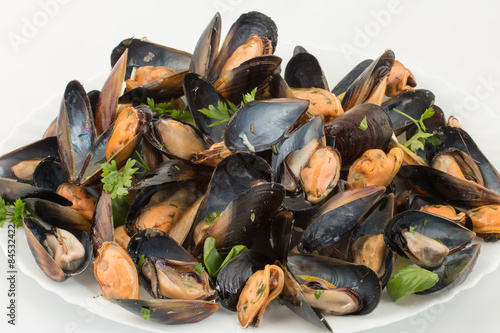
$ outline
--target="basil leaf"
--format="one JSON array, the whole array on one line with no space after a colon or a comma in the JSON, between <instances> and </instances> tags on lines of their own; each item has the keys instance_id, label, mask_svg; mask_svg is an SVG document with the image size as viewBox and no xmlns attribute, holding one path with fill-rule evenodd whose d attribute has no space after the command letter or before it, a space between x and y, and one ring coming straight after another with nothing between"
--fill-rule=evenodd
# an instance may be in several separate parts
<instances>
[{"instance_id":1,"label":"basil leaf","mask_svg":"<svg viewBox=\"0 0 500 333\"><path fill-rule=\"evenodd\" d=\"M215 246L216 242L215 238L209 236L205 241L204 245L203 254L203 261L208 273L212 276L216 276L224 265L233 258L239 254L248 250L246 246L242 245L237 245L232 248L224 260L222 258L217 250Z\"/></svg>"},{"instance_id":2,"label":"basil leaf","mask_svg":"<svg viewBox=\"0 0 500 333\"><path fill-rule=\"evenodd\" d=\"M387 290L389 295L394 302L400 298L409 294L426 290L435 285L439 279L438 275L425 269L417 267L407 266L397 271L389 280L387 284Z\"/></svg>"}]
</instances>

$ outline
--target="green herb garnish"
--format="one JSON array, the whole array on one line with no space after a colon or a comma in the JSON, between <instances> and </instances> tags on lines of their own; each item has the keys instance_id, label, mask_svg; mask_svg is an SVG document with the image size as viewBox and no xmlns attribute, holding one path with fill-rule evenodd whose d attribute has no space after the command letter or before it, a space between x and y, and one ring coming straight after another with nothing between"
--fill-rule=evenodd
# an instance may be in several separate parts
<instances>
[{"instance_id":1,"label":"green herb garnish","mask_svg":"<svg viewBox=\"0 0 500 333\"><path fill-rule=\"evenodd\" d=\"M325 291L321 289L317 289L319 290L316 290L315 294L315 298L318 299L321 297L324 292Z\"/></svg>"},{"instance_id":2,"label":"green herb garnish","mask_svg":"<svg viewBox=\"0 0 500 333\"><path fill-rule=\"evenodd\" d=\"M137 264L138 271L142 271L142 267L146 259L145 258L144 254L141 254L139 260Z\"/></svg>"},{"instance_id":3,"label":"green herb garnish","mask_svg":"<svg viewBox=\"0 0 500 333\"><path fill-rule=\"evenodd\" d=\"M202 264L200 263L196 263L198 264L193 265L193 268L200 274L202 274L204 272L204 268Z\"/></svg>"},{"instance_id":4,"label":"green herb garnish","mask_svg":"<svg viewBox=\"0 0 500 333\"><path fill-rule=\"evenodd\" d=\"M150 310L147 308L141 307L141 311L140 314L143 319L144 317L144 320L149 320L150 318Z\"/></svg>"},{"instance_id":5,"label":"green herb garnish","mask_svg":"<svg viewBox=\"0 0 500 333\"><path fill-rule=\"evenodd\" d=\"M103 189L110 192L111 199L120 198L128 194L128 189L131 185L132 179L132 175L139 169L133 167L137 161L129 158L125 166L122 171L118 171L116 161L112 159L111 163L107 162L101 164L102 169L103 169L101 182L104 184Z\"/></svg>"},{"instance_id":6,"label":"green herb garnish","mask_svg":"<svg viewBox=\"0 0 500 333\"><path fill-rule=\"evenodd\" d=\"M14 224L15 227L19 228L23 226L23 219L26 214L25 209L25 203L21 199L17 199L12 205L6 205L4 199L0 197L0 227L4 227L3 226L7 219L10 219L10 223Z\"/></svg>"},{"instance_id":7,"label":"green herb garnish","mask_svg":"<svg viewBox=\"0 0 500 333\"><path fill-rule=\"evenodd\" d=\"M242 245L237 245L232 248L224 260L222 258L215 246L216 242L216 239L212 237L208 237L205 241L204 245L203 254L203 261L208 273L212 276L216 276L225 264L230 260L239 254L248 250L246 246Z\"/></svg>"},{"instance_id":8,"label":"green herb garnish","mask_svg":"<svg viewBox=\"0 0 500 333\"><path fill-rule=\"evenodd\" d=\"M358 127L360 130L365 131L368 127L367 123L367 119L365 115Z\"/></svg>"},{"instance_id":9,"label":"green herb garnish","mask_svg":"<svg viewBox=\"0 0 500 333\"><path fill-rule=\"evenodd\" d=\"M193 123L194 121L192 115L187 111L182 111L174 108L174 98L169 102L155 104L154 99L147 97L147 104L154 113L166 114L172 117L186 122Z\"/></svg>"},{"instance_id":10,"label":"green herb garnish","mask_svg":"<svg viewBox=\"0 0 500 333\"><path fill-rule=\"evenodd\" d=\"M409 231L410 232L413 234L414 234L417 227L417 225L412 225L414 226L410 226Z\"/></svg>"},{"instance_id":11,"label":"green herb garnish","mask_svg":"<svg viewBox=\"0 0 500 333\"><path fill-rule=\"evenodd\" d=\"M426 290L432 287L438 282L439 278L437 274L422 268L407 266L397 271L389 280L387 284L387 290L389 295L394 302L400 298L409 294Z\"/></svg>"},{"instance_id":12,"label":"green herb garnish","mask_svg":"<svg viewBox=\"0 0 500 333\"><path fill-rule=\"evenodd\" d=\"M218 211L213 213L208 213L205 219L205 223L210 226L211 225L215 222L216 219L221 215L222 211Z\"/></svg>"},{"instance_id":13,"label":"green herb garnish","mask_svg":"<svg viewBox=\"0 0 500 333\"><path fill-rule=\"evenodd\" d=\"M394 108L393 110L398 113L406 117L412 121L417 127L415 134L403 145L413 151L420 149L424 150L424 145L425 141L432 137L435 139L430 139L430 143L434 145L438 145L442 142L430 133L426 133L427 129L423 121L433 116L434 112L432 107L430 107L422 114L419 120L417 120L410 116Z\"/></svg>"}]
</instances>

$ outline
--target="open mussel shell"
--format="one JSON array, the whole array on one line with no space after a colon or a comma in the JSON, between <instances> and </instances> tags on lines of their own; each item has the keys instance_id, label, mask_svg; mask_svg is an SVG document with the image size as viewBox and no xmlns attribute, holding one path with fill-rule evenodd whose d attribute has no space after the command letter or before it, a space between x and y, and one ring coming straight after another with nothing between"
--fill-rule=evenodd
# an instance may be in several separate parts
<instances>
[{"instance_id":1,"label":"open mussel shell","mask_svg":"<svg viewBox=\"0 0 500 333\"><path fill-rule=\"evenodd\" d=\"M374 310L380 301L382 288L380 280L376 274L370 269L362 265L357 265L343 261L323 256L304 254L288 256L288 269L296 278L300 276L307 276L316 277L324 280L338 288L346 287L359 295L359 307L350 314L357 315L368 314Z\"/></svg>"},{"instance_id":2,"label":"open mussel shell","mask_svg":"<svg viewBox=\"0 0 500 333\"><path fill-rule=\"evenodd\" d=\"M198 322L208 317L217 311L219 306L218 304L210 301L192 300L157 299L114 299L113 302L128 311L139 316L143 316L146 309L149 314L149 320L166 325L175 325L193 323Z\"/></svg>"},{"instance_id":3,"label":"open mussel shell","mask_svg":"<svg viewBox=\"0 0 500 333\"><path fill-rule=\"evenodd\" d=\"M272 156L272 168L275 179L280 180L282 164L286 157L292 152L303 147L313 139L316 138L323 140L324 136L323 116L318 115L311 118L303 125L289 134L285 134L284 138L276 146L276 151Z\"/></svg>"},{"instance_id":4,"label":"open mussel shell","mask_svg":"<svg viewBox=\"0 0 500 333\"><path fill-rule=\"evenodd\" d=\"M146 39L129 38L124 40L117 46L113 50L111 54L111 66L114 67L116 63L123 53L128 49L127 67L125 79L130 78L133 69L144 66L164 66L169 68L176 72L188 69L191 59L191 54L151 42Z\"/></svg>"},{"instance_id":5,"label":"open mussel shell","mask_svg":"<svg viewBox=\"0 0 500 333\"><path fill-rule=\"evenodd\" d=\"M196 224L204 221L207 215L219 211L224 211L231 201L249 189L256 180L263 180L269 182L273 180L271 169L268 163L262 158L253 154L243 153L238 153L229 156L219 163L213 173L204 199L202 203L196 220ZM238 172L233 171L238 170Z\"/></svg>"},{"instance_id":6,"label":"open mussel shell","mask_svg":"<svg viewBox=\"0 0 500 333\"><path fill-rule=\"evenodd\" d=\"M35 219L28 217L24 217L24 223L28 244L37 264L48 277L55 281L60 282L64 281L70 277L80 274L87 268L91 261L92 257L92 245L88 235L86 232L81 233L80 237L77 237L82 244L85 251L85 256L77 269L69 273L66 272L60 267L49 253L43 244L46 238L48 230Z\"/></svg>"},{"instance_id":7,"label":"open mussel shell","mask_svg":"<svg viewBox=\"0 0 500 333\"><path fill-rule=\"evenodd\" d=\"M26 209L37 218L59 228L67 230L78 236L83 232L90 234L91 227L91 223L90 219L81 213L69 207L60 205L51 201L38 198L26 198L24 200Z\"/></svg>"},{"instance_id":8,"label":"open mussel shell","mask_svg":"<svg viewBox=\"0 0 500 333\"><path fill-rule=\"evenodd\" d=\"M220 13L217 12L204 30L197 43L193 52L188 72L197 74L202 77L207 78L209 70L210 70L218 54L221 35L221 18Z\"/></svg>"},{"instance_id":9,"label":"open mussel shell","mask_svg":"<svg viewBox=\"0 0 500 333\"><path fill-rule=\"evenodd\" d=\"M403 230L410 230L423 235L431 239L439 239L439 242L446 246L451 254L466 246L476 235L475 233L448 219L437 215L421 211L412 210L397 214L389 223L384 232L384 239L386 243L393 252L403 257L408 258L406 251L410 251L407 247L405 242L401 234Z\"/></svg>"},{"instance_id":10,"label":"open mussel shell","mask_svg":"<svg viewBox=\"0 0 500 333\"><path fill-rule=\"evenodd\" d=\"M137 109L139 116L139 120L138 133L108 159L106 155L106 147L112 136L115 128L112 126L99 136L93 146L86 162L85 166L81 171L78 177L78 182L83 186L88 186L93 184L98 181L102 171L102 164L115 159L118 169L122 168L126 163L129 157L131 157L138 145L140 144L143 137L143 133L146 127L144 124L149 121L152 112L148 106L139 106L134 109Z\"/></svg>"},{"instance_id":11,"label":"open mussel shell","mask_svg":"<svg viewBox=\"0 0 500 333\"><path fill-rule=\"evenodd\" d=\"M356 105L364 103L374 103L378 101L382 102L385 93L386 85L385 81L387 80L395 60L394 52L390 50L386 50L381 56L368 66L354 82L350 85L342 99L342 107L345 111L349 110Z\"/></svg>"},{"instance_id":12,"label":"open mussel shell","mask_svg":"<svg viewBox=\"0 0 500 333\"><path fill-rule=\"evenodd\" d=\"M105 242L109 242L113 241L114 230L114 226L112 204L112 200L108 191L103 190L96 204L92 220L91 235L92 244L94 245L94 254L97 255L97 251Z\"/></svg>"},{"instance_id":13,"label":"open mussel shell","mask_svg":"<svg viewBox=\"0 0 500 333\"><path fill-rule=\"evenodd\" d=\"M227 309L236 312L239 297L248 278L254 274L255 272L264 268L266 264L272 264L272 260L263 254L251 250L240 254L229 261L220 271L217 276L216 283L216 289L222 306Z\"/></svg>"},{"instance_id":14,"label":"open mussel shell","mask_svg":"<svg viewBox=\"0 0 500 333\"><path fill-rule=\"evenodd\" d=\"M286 98L288 99L275 99L259 101L253 101L246 104L234 114L227 125L224 138L225 145L230 151L257 152L271 149L289 132L292 127L306 110L309 104L306 100Z\"/></svg>"},{"instance_id":15,"label":"open mussel shell","mask_svg":"<svg viewBox=\"0 0 500 333\"><path fill-rule=\"evenodd\" d=\"M496 203L500 203L500 194L475 183L470 181L460 179L449 174L433 168L417 165L405 165L400 168L398 175L402 179L409 183L417 192L429 195L435 199L449 204L454 206L468 209Z\"/></svg>"},{"instance_id":16,"label":"open mussel shell","mask_svg":"<svg viewBox=\"0 0 500 333\"><path fill-rule=\"evenodd\" d=\"M38 164L33 173L33 181L35 186L46 189L51 191L56 192L59 185L69 182L61 164L58 158L51 156L53 157L48 157L43 160Z\"/></svg>"},{"instance_id":17,"label":"open mussel shell","mask_svg":"<svg viewBox=\"0 0 500 333\"><path fill-rule=\"evenodd\" d=\"M278 37L276 24L271 18L259 12L253 11L241 15L236 22L232 25L227 34L216 59L209 73L209 81L212 82L219 78L222 70L227 61L235 51L239 47L245 43L251 35L256 34L254 35L265 37L271 41L273 49L275 51ZM251 86L250 90L254 88Z\"/></svg>"},{"instance_id":18,"label":"open mussel shell","mask_svg":"<svg viewBox=\"0 0 500 333\"><path fill-rule=\"evenodd\" d=\"M303 49L304 52L299 52L294 54L287 64L285 71L284 79L290 87L297 88L319 88L329 90L325 76L317 58Z\"/></svg>"},{"instance_id":19,"label":"open mussel shell","mask_svg":"<svg viewBox=\"0 0 500 333\"><path fill-rule=\"evenodd\" d=\"M63 167L69 181L75 182L81 170L84 169L87 157L97 136L89 100L83 86L77 81L70 81L67 86L62 100L58 119L57 132L58 134L57 139L59 150L59 155Z\"/></svg>"},{"instance_id":20,"label":"open mussel shell","mask_svg":"<svg viewBox=\"0 0 500 333\"><path fill-rule=\"evenodd\" d=\"M131 103L135 105L147 102L147 98L152 98L156 103L172 101L172 99L176 99L184 95L183 86L183 76L189 72L185 69L184 71L176 72L133 89L125 93L119 97L118 102L122 104Z\"/></svg>"},{"instance_id":21,"label":"open mussel shell","mask_svg":"<svg viewBox=\"0 0 500 333\"><path fill-rule=\"evenodd\" d=\"M99 135L106 131L111 126L115 120L118 106L118 98L121 94L126 71L126 65L128 53L126 49L125 51L114 65L110 73L99 94L97 104L94 115L95 115L95 125L98 136Z\"/></svg>"},{"instance_id":22,"label":"open mussel shell","mask_svg":"<svg viewBox=\"0 0 500 333\"><path fill-rule=\"evenodd\" d=\"M58 204L67 206L72 205L70 201L56 193L52 191L42 188L35 187L28 184L18 182L12 179L8 178L0 178L0 196L8 203L12 203L18 199L33 198L39 198L49 200Z\"/></svg>"},{"instance_id":23,"label":"open mussel shell","mask_svg":"<svg viewBox=\"0 0 500 333\"><path fill-rule=\"evenodd\" d=\"M356 226L361 217L368 211L373 204L385 191L385 187L381 186L370 186L368 187L341 192L335 195L322 205L316 213L311 219L307 227L304 231L302 238L298 246L299 251L305 253L311 253L314 251L319 251L327 247L333 246L347 235L349 235ZM346 249L339 248L338 250L345 256Z\"/></svg>"},{"instance_id":24,"label":"open mussel shell","mask_svg":"<svg viewBox=\"0 0 500 333\"><path fill-rule=\"evenodd\" d=\"M192 154L210 148L205 140L204 135L194 125L166 115L162 114L160 115L155 115L150 123L145 135L150 144L158 149L163 154L169 158L182 160L189 163Z\"/></svg>"},{"instance_id":25,"label":"open mussel shell","mask_svg":"<svg viewBox=\"0 0 500 333\"><path fill-rule=\"evenodd\" d=\"M242 100L242 94L248 93L256 87L262 88L260 85L264 84L266 79L270 77L280 65L282 60L280 57L273 55L265 55L254 57L242 63L238 66L223 74L213 84L213 85L223 97L238 105Z\"/></svg>"},{"instance_id":26,"label":"open mussel shell","mask_svg":"<svg viewBox=\"0 0 500 333\"><path fill-rule=\"evenodd\" d=\"M57 156L58 150L57 139L53 136L35 142L10 152L0 157L0 177L14 179L29 182L33 179L33 173L36 166L41 160L49 156ZM26 165L22 169L20 165Z\"/></svg>"},{"instance_id":27,"label":"open mussel shell","mask_svg":"<svg viewBox=\"0 0 500 333\"><path fill-rule=\"evenodd\" d=\"M370 247L366 248L361 244L366 240L365 244L369 243L370 238L374 236L383 238L384 231L387 225L394 216L395 208L395 198L393 193L381 197L361 219L358 226L352 233L352 243L350 247L350 258L352 262L355 258L355 251L363 247L366 254L358 253L358 264L363 264L363 258L369 258L366 262L368 267L375 271L381 280L383 289L388 281L392 273L395 259L393 254L384 242L383 250L379 249L376 251ZM376 252L380 255L380 266L373 264L379 260L374 258Z\"/></svg>"},{"instance_id":28,"label":"open mussel shell","mask_svg":"<svg viewBox=\"0 0 500 333\"><path fill-rule=\"evenodd\" d=\"M279 299L291 310L300 317L322 329L331 332L333 331L324 317L321 313L310 306L302 293L300 285L295 278L286 267L279 263L277 264L284 271L284 287Z\"/></svg>"},{"instance_id":29,"label":"open mussel shell","mask_svg":"<svg viewBox=\"0 0 500 333\"><path fill-rule=\"evenodd\" d=\"M342 159L343 165L349 165L362 155L367 149L378 149L385 150L389 143L393 134L393 127L389 115L380 107L374 104L362 104L354 107L342 116L335 119L325 124L325 133L327 136L327 144L334 146L340 152ZM365 130L360 129L360 124L366 116L367 126Z\"/></svg>"},{"instance_id":30,"label":"open mussel shell","mask_svg":"<svg viewBox=\"0 0 500 333\"><path fill-rule=\"evenodd\" d=\"M339 81L335 87L331 91L335 96L339 96L344 93L361 74L365 69L373 63L373 59L366 59L357 65Z\"/></svg>"},{"instance_id":31,"label":"open mussel shell","mask_svg":"<svg viewBox=\"0 0 500 333\"><path fill-rule=\"evenodd\" d=\"M225 123L213 126L211 125L217 122L217 119L211 118L200 112L197 111L204 108L208 109L210 105L217 107L220 101L221 102L225 103L225 99L220 94L211 84L200 75L193 73L189 73L184 76L184 90L188 105L196 125L202 133L206 135L215 142L219 142L223 141L224 135Z\"/></svg>"},{"instance_id":32,"label":"open mussel shell","mask_svg":"<svg viewBox=\"0 0 500 333\"><path fill-rule=\"evenodd\" d=\"M185 163L180 160L170 160L162 163L149 171L135 184L131 186L131 189L144 189L151 186L159 186L174 182L178 182L193 179L198 175L198 170L193 165Z\"/></svg>"},{"instance_id":33,"label":"open mussel shell","mask_svg":"<svg viewBox=\"0 0 500 333\"><path fill-rule=\"evenodd\" d=\"M435 146L431 144L426 144L427 158L430 162L439 153L448 149L457 149L469 155L476 163L480 170L484 183L485 187L495 192L500 193L500 175L496 169L481 151L469 134L461 128L448 126L444 126L434 130L433 135L441 142L439 145ZM473 176L477 178L479 176Z\"/></svg>"},{"instance_id":34,"label":"open mussel shell","mask_svg":"<svg viewBox=\"0 0 500 333\"><path fill-rule=\"evenodd\" d=\"M396 109L416 119L420 119L421 115L430 107L434 105L435 96L431 91L422 89L412 91L408 91L391 98L384 102L381 106L390 116L393 126L395 134L398 135L410 127L413 123L411 120L393 110Z\"/></svg>"},{"instance_id":35,"label":"open mussel shell","mask_svg":"<svg viewBox=\"0 0 500 333\"><path fill-rule=\"evenodd\" d=\"M281 207L285 194L283 187L279 184L275 183L264 183L252 187L234 199L229 204L211 226L201 235L193 251L193 255L197 255L201 252L203 244L207 237L212 237L216 239L216 248L222 250L230 250L233 246L241 244L248 245L252 243L252 236L264 226L269 223L271 219Z\"/></svg>"},{"instance_id":36,"label":"open mussel shell","mask_svg":"<svg viewBox=\"0 0 500 333\"><path fill-rule=\"evenodd\" d=\"M438 269L433 270L434 273L438 274L439 278L438 282L433 287L418 293L424 295L448 290L455 286L460 285L472 271L473 267L474 267L481 248L481 244L473 244L473 245L448 256L443 263Z\"/></svg>"},{"instance_id":37,"label":"open mussel shell","mask_svg":"<svg viewBox=\"0 0 500 333\"><path fill-rule=\"evenodd\" d=\"M145 228L153 226L166 232L179 243L182 243L186 237L194 222L195 214L192 210L199 205L201 194L199 188L203 188L208 180L200 178L192 181L173 182L160 186L153 186L140 190L135 197L131 205L126 218L126 226L129 236ZM157 211L164 212L164 215L170 212L170 216L159 216ZM167 212L163 210L166 206ZM161 221L165 222L162 226Z\"/></svg>"}]
</instances>

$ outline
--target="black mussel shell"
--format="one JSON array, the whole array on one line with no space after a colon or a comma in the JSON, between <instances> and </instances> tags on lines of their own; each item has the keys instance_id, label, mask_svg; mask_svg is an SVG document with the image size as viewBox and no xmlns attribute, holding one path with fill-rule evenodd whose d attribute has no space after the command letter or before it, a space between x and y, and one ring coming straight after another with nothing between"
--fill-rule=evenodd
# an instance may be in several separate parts
<instances>
[{"instance_id":1,"label":"black mussel shell","mask_svg":"<svg viewBox=\"0 0 500 333\"><path fill-rule=\"evenodd\" d=\"M93 116L87 95L82 85L77 81L70 81L67 86L62 100L58 118L57 133L58 133L57 140L61 162L67 177L70 182L75 182L80 172L85 166L87 157L90 152L96 137L96 132L94 124Z\"/></svg>"},{"instance_id":2,"label":"black mussel shell","mask_svg":"<svg viewBox=\"0 0 500 333\"><path fill-rule=\"evenodd\" d=\"M294 276L305 275L318 277L332 284L338 288L343 287L349 288L356 292L360 295L362 303L359 310L351 314L360 315L367 314L373 311L380 301L382 288L380 280L376 274L370 269L365 266L352 264L347 262L327 257L305 254L288 256L288 267L290 271Z\"/></svg>"},{"instance_id":3,"label":"black mussel shell","mask_svg":"<svg viewBox=\"0 0 500 333\"><path fill-rule=\"evenodd\" d=\"M437 215L421 211L412 210L397 214L389 223L384 232L384 239L386 243L393 252L403 257L407 258L407 256L400 246L404 246L400 239L401 231L405 229L412 230L430 238L434 239L438 238L450 250L450 254L455 252L464 247L475 237L475 233L450 220Z\"/></svg>"},{"instance_id":4,"label":"black mussel shell","mask_svg":"<svg viewBox=\"0 0 500 333\"><path fill-rule=\"evenodd\" d=\"M49 200L58 204L66 206L70 206L72 203L67 199L52 191L45 189L32 186L28 184L16 182L17 181L7 178L0 178L0 196L8 203L12 203L18 199L33 198L39 198Z\"/></svg>"},{"instance_id":5,"label":"black mussel shell","mask_svg":"<svg viewBox=\"0 0 500 333\"><path fill-rule=\"evenodd\" d=\"M226 103L225 99L220 94L213 86L200 75L193 73L189 73L184 76L184 90L188 105L195 123L202 133L209 137L214 142L219 142L223 141L226 124L224 123L218 125L212 126L218 120L207 116L200 112L197 111L204 108L208 109L210 105L218 108L219 102Z\"/></svg>"},{"instance_id":6,"label":"black mussel shell","mask_svg":"<svg viewBox=\"0 0 500 333\"><path fill-rule=\"evenodd\" d=\"M286 82L290 87L297 88L319 88L329 90L327 81L320 65L316 57L304 50L306 52L301 52L294 54L287 64L284 77Z\"/></svg>"},{"instance_id":7,"label":"black mussel shell","mask_svg":"<svg viewBox=\"0 0 500 333\"><path fill-rule=\"evenodd\" d=\"M311 118L303 125L291 133L285 135L282 141L279 142L276 146L276 152L272 156L272 165L274 176L279 182L281 173L282 163L289 154L295 150L300 149L314 138L322 139L324 136L324 131L323 118L320 116L315 116Z\"/></svg>"},{"instance_id":8,"label":"black mussel shell","mask_svg":"<svg viewBox=\"0 0 500 333\"><path fill-rule=\"evenodd\" d=\"M170 325L175 325L193 323L199 322L213 314L219 308L218 304L210 301L190 300L158 299L114 299L113 302L128 311L144 318L145 310L149 315L148 319L159 324Z\"/></svg>"},{"instance_id":9,"label":"black mussel shell","mask_svg":"<svg viewBox=\"0 0 500 333\"><path fill-rule=\"evenodd\" d=\"M100 195L97 201L94 212L92 220L91 235L90 235L94 249L94 254L97 258L97 251L103 243L113 241L114 229L113 213L112 202L109 192L103 190Z\"/></svg>"},{"instance_id":10,"label":"black mussel shell","mask_svg":"<svg viewBox=\"0 0 500 333\"><path fill-rule=\"evenodd\" d=\"M366 68L354 82L350 85L342 99L342 106L345 111L349 110L354 106L365 102L368 97L371 96L375 89L384 78L388 77L394 63L395 57L394 51L386 50L383 54Z\"/></svg>"},{"instance_id":11,"label":"black mussel shell","mask_svg":"<svg viewBox=\"0 0 500 333\"><path fill-rule=\"evenodd\" d=\"M298 248L300 252L307 253L311 253L333 245L345 236L350 234L357 225L360 219L370 208L373 204L385 191L385 187L381 186L370 186L368 187L341 192L330 198L327 202L323 204L312 218L305 230ZM341 248L337 250L343 251Z\"/></svg>"},{"instance_id":12,"label":"black mussel shell","mask_svg":"<svg viewBox=\"0 0 500 333\"><path fill-rule=\"evenodd\" d=\"M159 186L174 182L179 182L192 179L198 175L198 171L193 165L185 163L180 160L170 160L160 164L146 173L138 182L130 187L132 189L143 189L152 186Z\"/></svg>"},{"instance_id":13,"label":"black mussel shell","mask_svg":"<svg viewBox=\"0 0 500 333\"><path fill-rule=\"evenodd\" d=\"M412 186L416 191L430 196L439 201L447 203L454 206L468 209L496 203L500 203L500 194L468 180L463 180L436 169L424 166L414 165L405 165L400 168L398 175Z\"/></svg>"},{"instance_id":14,"label":"black mussel shell","mask_svg":"<svg viewBox=\"0 0 500 333\"><path fill-rule=\"evenodd\" d=\"M254 152L258 152L271 149L278 144L307 109L309 102L305 100L288 98L286 99L274 99L258 101L253 101L246 104L234 114L227 125L224 138L225 144L228 149L233 151Z\"/></svg>"},{"instance_id":15,"label":"black mussel shell","mask_svg":"<svg viewBox=\"0 0 500 333\"><path fill-rule=\"evenodd\" d=\"M279 263L277 263L284 273L284 277L285 279L283 291L280 295L280 300L292 311L307 321L326 331L332 332L332 330L324 317L320 312L313 309L307 302L301 291L300 285L295 278L286 267Z\"/></svg>"},{"instance_id":16,"label":"black mussel shell","mask_svg":"<svg viewBox=\"0 0 500 333\"><path fill-rule=\"evenodd\" d=\"M221 15L217 12L207 26L200 37L195 47L191 60L188 72L197 74L202 77L207 78L209 72L218 54L221 35Z\"/></svg>"},{"instance_id":17,"label":"black mussel shell","mask_svg":"<svg viewBox=\"0 0 500 333\"><path fill-rule=\"evenodd\" d=\"M60 162L55 156L46 158L38 164L34 171L33 176L34 186L42 188L55 192L60 185L68 182L66 175Z\"/></svg>"},{"instance_id":18,"label":"black mussel shell","mask_svg":"<svg viewBox=\"0 0 500 333\"><path fill-rule=\"evenodd\" d=\"M250 92L256 87L258 87L257 94L258 95L263 92L264 87L267 83L266 81L276 70L281 63L282 59L280 57L273 55L265 55L252 58L242 63L238 66L225 73L214 82L213 85L224 98L238 105L242 100L242 95Z\"/></svg>"},{"instance_id":19,"label":"black mussel shell","mask_svg":"<svg viewBox=\"0 0 500 333\"><path fill-rule=\"evenodd\" d=\"M253 251L247 251L230 260L220 271L217 276L216 285L216 289L222 306L227 309L233 311L237 311L237 304L242 290L248 278L256 272L256 271L264 269L266 264L272 264L272 260L263 254Z\"/></svg>"},{"instance_id":20,"label":"black mussel shell","mask_svg":"<svg viewBox=\"0 0 500 333\"><path fill-rule=\"evenodd\" d=\"M183 85L182 85L184 76L189 72L185 69L184 71L176 72L133 89L125 93L119 97L118 102L124 104L131 103L135 105L143 103L146 103L148 98L152 98L157 103L164 102L168 102L174 99L174 100L184 95Z\"/></svg>"},{"instance_id":21,"label":"black mussel shell","mask_svg":"<svg viewBox=\"0 0 500 333\"><path fill-rule=\"evenodd\" d=\"M384 102L381 106L389 115L393 124L395 134L398 135L410 127L413 123L411 120L393 110L396 109L415 119L420 119L421 115L430 107L434 105L435 96L431 91L423 89L416 89L418 90L408 91L391 98Z\"/></svg>"},{"instance_id":22,"label":"black mussel shell","mask_svg":"<svg viewBox=\"0 0 500 333\"><path fill-rule=\"evenodd\" d=\"M61 282L64 281L70 277L80 274L88 267L92 259L92 245L89 237L86 232L80 233L80 236L77 236L84 246L85 252L85 258L79 269L72 273L66 273L58 266L42 244L46 237L47 229L40 224L38 220L28 217L24 217L24 223L28 244L37 264L48 277L57 282ZM65 227L59 227L63 229Z\"/></svg>"},{"instance_id":23,"label":"black mussel shell","mask_svg":"<svg viewBox=\"0 0 500 333\"><path fill-rule=\"evenodd\" d=\"M438 282L433 287L418 293L424 295L448 290L453 287L461 284L472 271L473 267L474 267L481 248L481 244L473 244L473 245L448 256L440 267L434 270L434 273L438 274L439 278Z\"/></svg>"},{"instance_id":24,"label":"black mussel shell","mask_svg":"<svg viewBox=\"0 0 500 333\"><path fill-rule=\"evenodd\" d=\"M14 173L11 168L21 162L32 159L38 158L42 159L51 156L58 156L58 146L56 137L52 136L35 142L20 148L19 148L0 157L0 177L20 180Z\"/></svg>"},{"instance_id":25,"label":"black mussel shell","mask_svg":"<svg viewBox=\"0 0 500 333\"><path fill-rule=\"evenodd\" d=\"M111 66L113 67L125 50L128 49L126 79L130 78L133 68L136 68L144 66L164 66L169 68L176 72L188 69L191 59L191 54L158 44L153 43L145 39L130 38L124 40L117 46L113 50L111 54Z\"/></svg>"},{"instance_id":26,"label":"black mussel shell","mask_svg":"<svg viewBox=\"0 0 500 333\"><path fill-rule=\"evenodd\" d=\"M222 69L229 58L235 51L239 47L245 43L252 34L264 37L271 40L273 49L274 51L276 48L278 35L277 32L277 27L274 21L269 17L259 12L253 11L242 15L241 15L235 23L230 28L222 45L219 53L209 73L209 81L212 82L219 78Z\"/></svg>"},{"instance_id":27,"label":"black mussel shell","mask_svg":"<svg viewBox=\"0 0 500 333\"><path fill-rule=\"evenodd\" d=\"M361 104L355 106L341 117L339 117L325 124L325 133L327 136L327 144L334 146L340 152L343 165L349 165L362 155L367 149L380 149L385 150L389 143L393 134L393 127L389 115L380 107L374 104ZM360 129L360 124L366 116L367 126L365 130Z\"/></svg>"},{"instance_id":28,"label":"black mussel shell","mask_svg":"<svg viewBox=\"0 0 500 333\"><path fill-rule=\"evenodd\" d=\"M427 158L431 162L435 155L442 151L451 148L455 148L468 154L477 164L481 172L485 187L500 194L500 175L496 169L481 151L477 145L466 131L457 127L444 126L435 130L433 134L441 143L438 145L426 144Z\"/></svg>"},{"instance_id":29,"label":"black mussel shell","mask_svg":"<svg viewBox=\"0 0 500 333\"><path fill-rule=\"evenodd\" d=\"M335 87L331 91L336 97L346 92L349 87L363 72L367 67L373 63L373 59L366 59L357 65L339 81Z\"/></svg>"}]
</instances>

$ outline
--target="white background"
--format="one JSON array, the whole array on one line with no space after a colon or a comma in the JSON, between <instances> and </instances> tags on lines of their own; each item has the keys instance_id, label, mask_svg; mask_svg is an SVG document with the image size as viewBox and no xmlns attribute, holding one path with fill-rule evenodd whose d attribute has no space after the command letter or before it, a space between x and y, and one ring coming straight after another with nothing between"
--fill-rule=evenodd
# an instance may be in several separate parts
<instances>
[{"instance_id":1,"label":"white background","mask_svg":"<svg viewBox=\"0 0 500 333\"><path fill-rule=\"evenodd\" d=\"M210 1L132 1L27 0L14 2L2 1L0 5L0 63L2 67L0 121L0 140L10 133L16 125L51 98L62 93L69 80L77 79L85 83L97 75L109 70L109 53L123 38L147 36L150 40L186 51L192 52L199 36L216 11L221 11L224 34L240 14L252 10L262 11L274 19L279 29L278 55L280 45L303 45L337 49L344 48L347 62L360 58L358 52L376 58L386 48L394 49L397 58L410 68L416 68L444 80L463 92L463 97L447 105L440 105L447 115L454 113L463 118L474 117L474 112L483 112L476 102L485 103L498 116L500 101L500 36L499 3L491 1L372 1L249 1L232 0ZM138 330L99 317L64 301L57 296L42 289L35 281L19 272L17 279L17 326L6 325L7 302L6 259L2 252L0 256L0 331L5 332L97 332L110 330L128 333ZM496 329L498 302L500 295L500 268L482 279L476 287L461 293L450 302L435 306L410 318L369 332L451 332L492 331ZM326 75L332 87L349 68L330 65ZM500 136L497 132L488 132L486 136L498 144ZM16 135L23 136L24 128L15 128ZM335 331L335 317L328 320ZM208 331L224 331L211 326ZM47 121L58 113L55 108Z\"/></svg>"}]
</instances>

